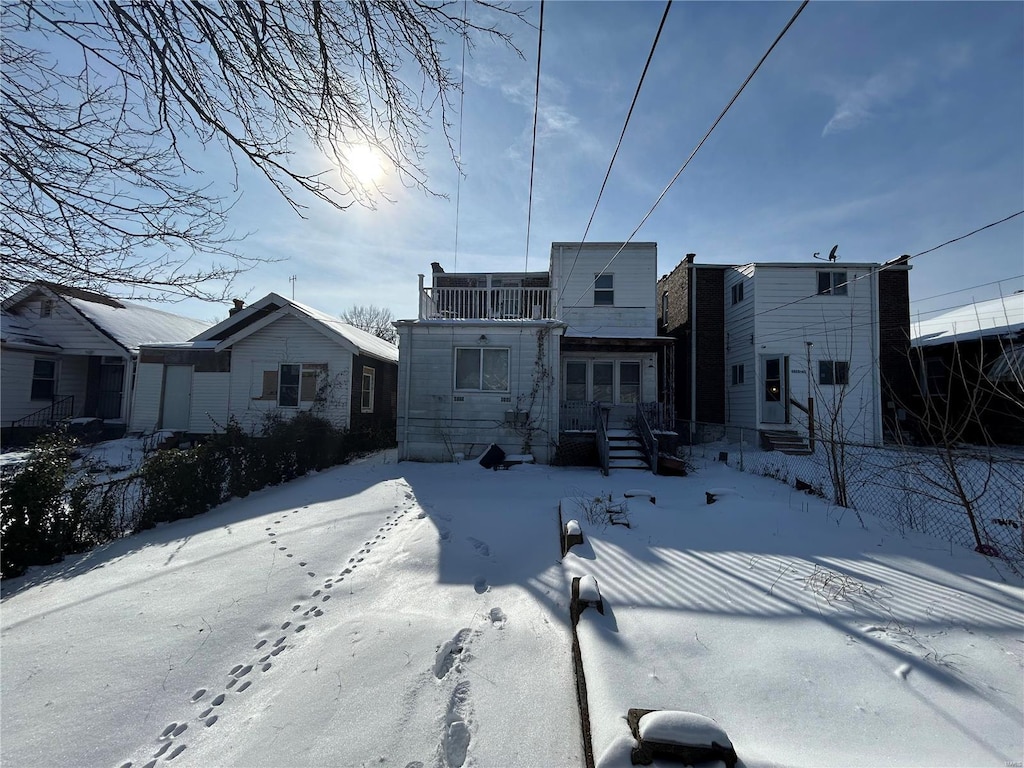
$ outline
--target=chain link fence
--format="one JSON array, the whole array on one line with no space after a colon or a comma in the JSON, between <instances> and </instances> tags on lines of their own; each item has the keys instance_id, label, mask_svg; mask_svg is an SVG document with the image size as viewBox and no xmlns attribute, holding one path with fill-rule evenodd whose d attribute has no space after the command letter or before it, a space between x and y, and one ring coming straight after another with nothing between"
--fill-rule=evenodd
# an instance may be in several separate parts
<instances>
[{"instance_id":1,"label":"chain link fence","mask_svg":"<svg viewBox=\"0 0 1024 768\"><path fill-rule=\"evenodd\" d=\"M884 519L902 533L913 529L989 555L1001 557L1019 569L1024 568L1024 449L967 447L950 450L916 446L875 446L815 439L813 450L804 455L784 453L764 445L759 431L723 425L681 422L676 426L682 440L678 452L691 458L724 459L733 468L776 479L850 509Z\"/></svg>"}]
</instances>

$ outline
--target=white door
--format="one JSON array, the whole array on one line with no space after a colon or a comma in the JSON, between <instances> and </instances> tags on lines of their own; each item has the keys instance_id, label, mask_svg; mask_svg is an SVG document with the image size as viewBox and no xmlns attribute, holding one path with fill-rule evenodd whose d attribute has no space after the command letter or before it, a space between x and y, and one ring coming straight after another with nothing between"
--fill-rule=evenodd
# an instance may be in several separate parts
<instances>
[{"instance_id":1,"label":"white door","mask_svg":"<svg viewBox=\"0 0 1024 768\"><path fill-rule=\"evenodd\" d=\"M788 357L782 356L763 356L762 361L762 383L761 418L762 423L773 423L782 424L787 422L788 380Z\"/></svg>"},{"instance_id":2,"label":"white door","mask_svg":"<svg viewBox=\"0 0 1024 768\"><path fill-rule=\"evenodd\" d=\"M188 430L190 417L192 366L184 365L167 365L164 370L164 380L162 404L161 429Z\"/></svg>"}]
</instances>

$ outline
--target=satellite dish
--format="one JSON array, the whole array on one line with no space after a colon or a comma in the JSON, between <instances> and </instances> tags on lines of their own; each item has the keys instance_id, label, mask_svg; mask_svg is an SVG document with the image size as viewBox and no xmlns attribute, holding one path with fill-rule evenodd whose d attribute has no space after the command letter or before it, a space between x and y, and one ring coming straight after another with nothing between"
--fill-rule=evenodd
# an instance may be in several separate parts
<instances>
[{"instance_id":1,"label":"satellite dish","mask_svg":"<svg viewBox=\"0 0 1024 768\"><path fill-rule=\"evenodd\" d=\"M832 248L829 254L828 259L829 261L834 262L838 259L837 248L838 250L838 243L832 247Z\"/></svg>"}]
</instances>

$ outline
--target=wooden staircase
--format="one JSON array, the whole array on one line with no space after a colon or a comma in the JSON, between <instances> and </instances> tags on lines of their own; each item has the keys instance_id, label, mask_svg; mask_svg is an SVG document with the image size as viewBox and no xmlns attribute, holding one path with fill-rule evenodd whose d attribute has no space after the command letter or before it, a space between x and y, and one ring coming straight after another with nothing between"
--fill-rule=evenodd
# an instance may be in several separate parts
<instances>
[{"instance_id":1,"label":"wooden staircase","mask_svg":"<svg viewBox=\"0 0 1024 768\"><path fill-rule=\"evenodd\" d=\"M608 429L609 469L633 469L650 470L651 468L644 452L642 444L631 431L622 429Z\"/></svg>"},{"instance_id":2,"label":"wooden staircase","mask_svg":"<svg viewBox=\"0 0 1024 768\"><path fill-rule=\"evenodd\" d=\"M808 455L812 453L806 436L801 435L794 431L776 430L765 430L760 433L763 447L769 450L775 450L788 455Z\"/></svg>"}]
</instances>

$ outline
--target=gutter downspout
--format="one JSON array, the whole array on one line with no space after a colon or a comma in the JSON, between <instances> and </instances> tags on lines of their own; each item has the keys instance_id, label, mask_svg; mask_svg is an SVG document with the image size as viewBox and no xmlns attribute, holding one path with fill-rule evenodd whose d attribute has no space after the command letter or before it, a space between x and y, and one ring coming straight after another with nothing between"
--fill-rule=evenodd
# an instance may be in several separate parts
<instances>
[{"instance_id":1,"label":"gutter downspout","mask_svg":"<svg viewBox=\"0 0 1024 768\"><path fill-rule=\"evenodd\" d=\"M697 310L696 303L697 293L695 265L691 262L690 267L690 280L691 296L690 303L691 325L691 390L690 397L691 417L690 421L691 427L691 438L695 433L697 410L697 373L698 369L697 360Z\"/></svg>"},{"instance_id":2,"label":"gutter downspout","mask_svg":"<svg viewBox=\"0 0 1024 768\"><path fill-rule=\"evenodd\" d=\"M871 339L872 361L872 421L873 430L872 445L882 445L881 400L880 364L879 354L880 346L880 314L878 286L878 270L872 265L870 282L871 288L872 318Z\"/></svg>"},{"instance_id":3,"label":"gutter downspout","mask_svg":"<svg viewBox=\"0 0 1024 768\"><path fill-rule=\"evenodd\" d=\"M413 334L409 326L404 326L407 333L403 340L401 332L399 337L400 345L400 365L404 357L405 363L405 368L404 372L405 384L403 388L403 408L402 419L404 427L403 436L403 448L398 460L407 460L409 452L409 421L408 416L409 406L412 353L412 342ZM409 354L403 355L403 350Z\"/></svg>"}]
</instances>

